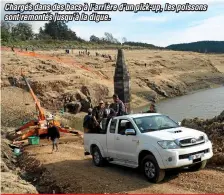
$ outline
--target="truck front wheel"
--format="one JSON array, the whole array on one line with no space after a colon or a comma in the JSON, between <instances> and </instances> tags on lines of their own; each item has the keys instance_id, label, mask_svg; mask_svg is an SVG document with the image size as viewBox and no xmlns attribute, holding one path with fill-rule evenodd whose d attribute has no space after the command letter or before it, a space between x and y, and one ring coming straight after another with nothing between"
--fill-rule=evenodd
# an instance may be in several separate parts
<instances>
[{"instance_id":1,"label":"truck front wheel","mask_svg":"<svg viewBox=\"0 0 224 195\"><path fill-rule=\"evenodd\" d=\"M144 157L142 161L141 166L142 171L147 179L151 182L156 183L157 183L163 180L165 176L165 170L160 169L156 160L154 156L150 155L148 155Z\"/></svg>"},{"instance_id":2,"label":"truck front wheel","mask_svg":"<svg viewBox=\"0 0 224 195\"><path fill-rule=\"evenodd\" d=\"M92 154L93 162L95 165L96 166L100 167L104 165L104 158L102 156L100 151L98 147L97 146L93 148Z\"/></svg>"}]
</instances>

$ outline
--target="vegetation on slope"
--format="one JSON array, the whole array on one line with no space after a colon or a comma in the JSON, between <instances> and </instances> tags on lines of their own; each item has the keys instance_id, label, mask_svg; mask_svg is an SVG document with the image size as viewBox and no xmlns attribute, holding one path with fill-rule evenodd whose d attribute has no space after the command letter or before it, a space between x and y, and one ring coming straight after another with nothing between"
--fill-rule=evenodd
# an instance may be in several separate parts
<instances>
[{"instance_id":1,"label":"vegetation on slope","mask_svg":"<svg viewBox=\"0 0 224 195\"><path fill-rule=\"evenodd\" d=\"M224 53L224 41L200 41L198 42L188 43L178 44L174 44L167 47L165 48L168 49L169 49L177 51L190 51L202 53Z\"/></svg>"}]
</instances>

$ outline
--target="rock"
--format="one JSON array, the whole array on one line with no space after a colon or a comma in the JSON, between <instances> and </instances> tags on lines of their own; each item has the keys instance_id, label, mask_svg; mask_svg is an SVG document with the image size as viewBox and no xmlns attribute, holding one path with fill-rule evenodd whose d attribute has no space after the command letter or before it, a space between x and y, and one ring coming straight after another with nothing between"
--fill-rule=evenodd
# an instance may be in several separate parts
<instances>
[{"instance_id":1,"label":"rock","mask_svg":"<svg viewBox=\"0 0 224 195\"><path fill-rule=\"evenodd\" d=\"M223 142L224 138L224 111L219 115L211 119L207 119L205 120L196 118L192 119L185 119L182 121L182 125L188 127L188 128L192 128L200 130L206 133L213 144L213 148L214 156L209 161L210 164L223 165L224 165L224 146Z\"/></svg>"},{"instance_id":2,"label":"rock","mask_svg":"<svg viewBox=\"0 0 224 195\"><path fill-rule=\"evenodd\" d=\"M9 172L10 170L9 169L3 160L1 160L1 172Z\"/></svg>"}]
</instances>

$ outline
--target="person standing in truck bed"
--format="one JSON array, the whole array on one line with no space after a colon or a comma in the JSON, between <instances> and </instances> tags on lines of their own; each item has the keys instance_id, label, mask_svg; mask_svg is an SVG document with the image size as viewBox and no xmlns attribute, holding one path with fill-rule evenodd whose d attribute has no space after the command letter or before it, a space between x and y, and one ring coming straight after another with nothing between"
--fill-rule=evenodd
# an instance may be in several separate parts
<instances>
[{"instance_id":1,"label":"person standing in truck bed","mask_svg":"<svg viewBox=\"0 0 224 195\"><path fill-rule=\"evenodd\" d=\"M99 105L93 108L92 114L94 125L94 129L95 127L96 131L100 131L101 129L100 124L103 119L105 111L104 104L105 103L101 100L99 103Z\"/></svg>"},{"instance_id":2,"label":"person standing in truck bed","mask_svg":"<svg viewBox=\"0 0 224 195\"><path fill-rule=\"evenodd\" d=\"M114 103L110 105L112 106L110 106L113 110L114 108L114 110L116 114L116 116L121 116L126 114L126 109L124 104L119 98L117 94L114 94L113 97Z\"/></svg>"},{"instance_id":3,"label":"person standing in truck bed","mask_svg":"<svg viewBox=\"0 0 224 195\"><path fill-rule=\"evenodd\" d=\"M103 122L104 122L103 124L103 128L106 132L108 124L111 118L114 118L112 117L116 116L116 111L115 113L114 109L110 108L110 103L108 102L106 102L105 107L104 113L104 117Z\"/></svg>"}]
</instances>

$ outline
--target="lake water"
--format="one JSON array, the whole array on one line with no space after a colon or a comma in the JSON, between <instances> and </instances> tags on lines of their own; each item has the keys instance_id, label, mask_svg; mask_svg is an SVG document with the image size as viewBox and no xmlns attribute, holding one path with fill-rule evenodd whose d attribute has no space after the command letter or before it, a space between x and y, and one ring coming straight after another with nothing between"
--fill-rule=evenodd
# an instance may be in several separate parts
<instances>
[{"instance_id":1,"label":"lake water","mask_svg":"<svg viewBox=\"0 0 224 195\"><path fill-rule=\"evenodd\" d=\"M180 121L185 118L192 118L197 117L206 119L208 118L212 118L215 116L219 115L224 109L224 86L222 86L222 87L210 89L205 90L196 92L195 93L162 101L159 103L157 105L158 112L162 114L166 114L176 121ZM149 106L144 106L146 107L139 108L134 111L140 111L140 110L144 111Z\"/></svg>"}]
</instances>

